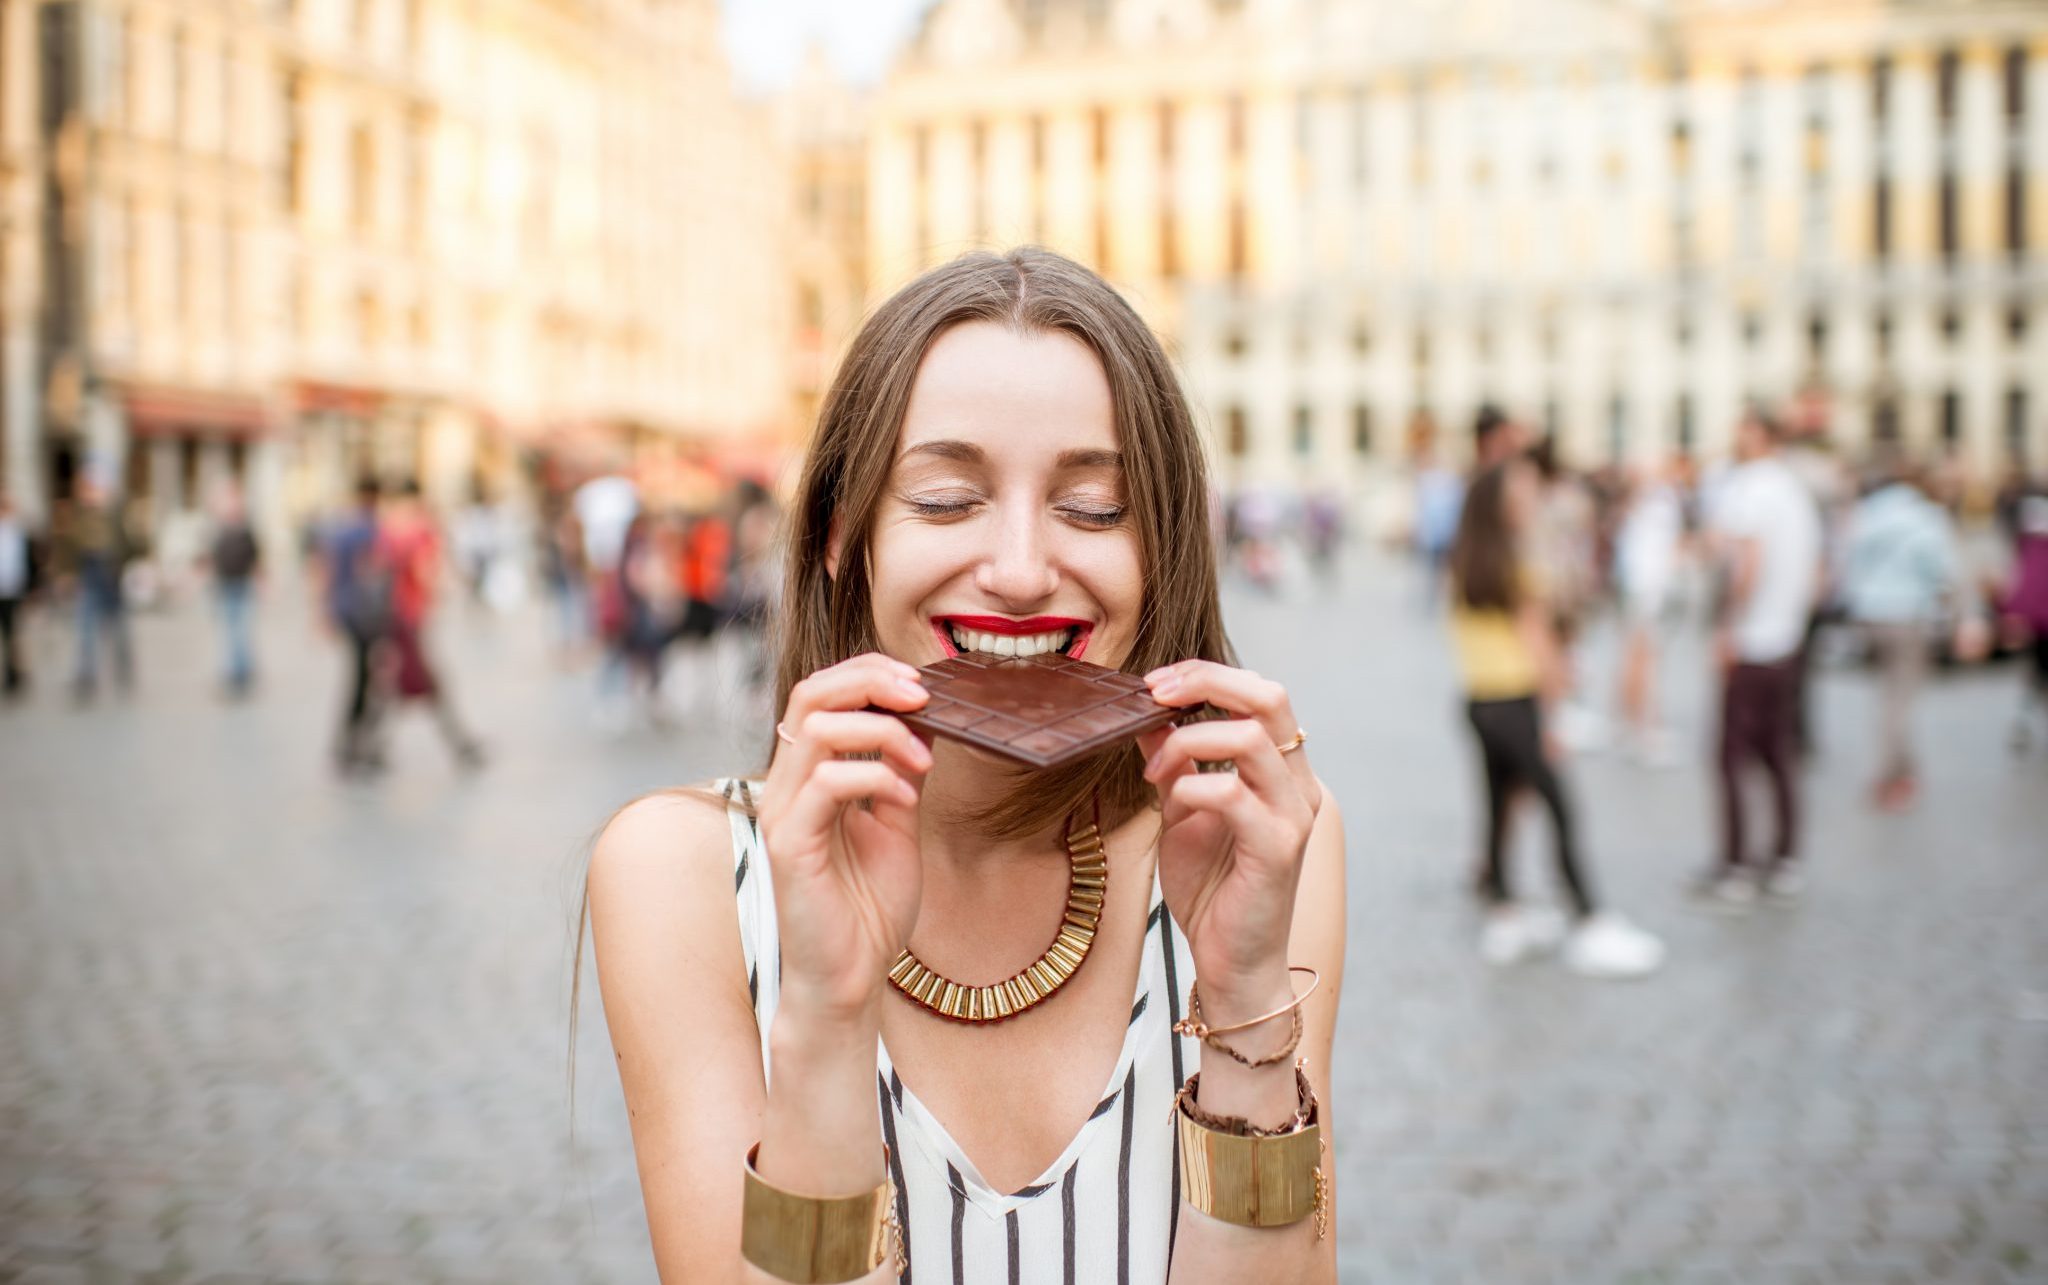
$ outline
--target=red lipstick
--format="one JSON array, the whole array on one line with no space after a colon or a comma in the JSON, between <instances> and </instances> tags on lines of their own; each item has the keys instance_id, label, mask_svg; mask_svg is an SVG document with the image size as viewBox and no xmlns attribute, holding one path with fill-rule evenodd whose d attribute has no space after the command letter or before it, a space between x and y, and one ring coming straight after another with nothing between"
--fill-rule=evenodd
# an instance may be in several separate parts
<instances>
[{"instance_id":1,"label":"red lipstick","mask_svg":"<svg viewBox=\"0 0 2048 1285\"><path fill-rule=\"evenodd\" d=\"M949 627L994 634L1017 636L1045 633L1070 628L1076 631L1075 641L1067 648L1065 655L1078 660L1086 648L1093 630L1092 622L1078 618L1047 616L1037 616L1021 619L987 616L947 615L932 617L932 627L947 656L958 655L958 650L953 644Z\"/></svg>"}]
</instances>

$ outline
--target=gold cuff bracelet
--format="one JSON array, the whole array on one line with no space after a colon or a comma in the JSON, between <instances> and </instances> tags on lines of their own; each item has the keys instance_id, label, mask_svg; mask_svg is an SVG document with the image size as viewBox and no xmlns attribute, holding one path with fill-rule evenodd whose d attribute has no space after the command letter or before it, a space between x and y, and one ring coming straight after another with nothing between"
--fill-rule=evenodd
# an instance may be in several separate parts
<instances>
[{"instance_id":1,"label":"gold cuff bracelet","mask_svg":"<svg viewBox=\"0 0 2048 1285\"><path fill-rule=\"evenodd\" d=\"M1177 1099L1175 1115L1182 1167L1181 1196L1196 1211L1239 1226L1266 1228L1288 1226L1315 1214L1319 1240L1326 1231L1327 1182L1321 1166L1321 1138L1316 1101L1303 1075L1297 1070L1301 1101L1293 1127L1285 1132L1258 1136L1221 1131L1197 1120L1191 1099L1199 1076L1192 1076Z\"/></svg>"},{"instance_id":2,"label":"gold cuff bracelet","mask_svg":"<svg viewBox=\"0 0 2048 1285\"><path fill-rule=\"evenodd\" d=\"M746 1156L741 1251L745 1260L768 1275L795 1285L840 1285L869 1274L896 1253L901 1258L892 1234L895 1228L893 1184L887 1179L872 1191L849 1197L825 1198L804 1196L773 1186L760 1177L755 1166L758 1144Z\"/></svg>"}]
</instances>

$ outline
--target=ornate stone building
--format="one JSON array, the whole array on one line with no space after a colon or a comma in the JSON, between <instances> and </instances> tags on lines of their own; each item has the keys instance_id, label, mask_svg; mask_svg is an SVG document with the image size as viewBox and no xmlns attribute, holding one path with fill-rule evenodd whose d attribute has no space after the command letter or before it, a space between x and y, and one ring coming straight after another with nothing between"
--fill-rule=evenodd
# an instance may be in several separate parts
<instances>
[{"instance_id":1,"label":"ornate stone building","mask_svg":"<svg viewBox=\"0 0 2048 1285\"><path fill-rule=\"evenodd\" d=\"M616 451L683 438L787 431L790 298L779 279L788 180L767 117L735 99L719 48L713 0L0 0L0 192L4 192L4 484L35 510L82 468L100 468L161 515L204 502L211 479L244 476L265 514L278 523L333 501L358 471L417 476L443 499L465 494L472 482L516 485L521 454L563 434Z\"/></svg>"},{"instance_id":2,"label":"ornate stone building","mask_svg":"<svg viewBox=\"0 0 2048 1285\"><path fill-rule=\"evenodd\" d=\"M1099 266L1174 340L1229 480L1357 479L1400 453L1414 415L1461 426L1486 399L1551 426L1577 462L1723 449L1744 399L1825 407L1836 436L1852 450L1877 437L1956 452L1982 477L2017 454L2048 467L2048 11L2031 0L1966 0L1938 5L1828 0L938 0L874 107L869 130L868 269L877 291L969 246L1041 241Z\"/></svg>"}]
</instances>

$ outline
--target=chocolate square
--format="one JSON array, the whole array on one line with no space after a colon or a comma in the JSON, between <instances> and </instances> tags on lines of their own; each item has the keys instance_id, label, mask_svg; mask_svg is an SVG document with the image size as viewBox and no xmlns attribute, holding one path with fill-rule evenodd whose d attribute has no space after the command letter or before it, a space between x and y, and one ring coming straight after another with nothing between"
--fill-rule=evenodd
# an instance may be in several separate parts
<instances>
[{"instance_id":1,"label":"chocolate square","mask_svg":"<svg viewBox=\"0 0 2048 1285\"><path fill-rule=\"evenodd\" d=\"M1029 657L998 657L968 653L928 665L919 674L932 699L924 709L895 715L923 734L950 737L1042 770L1077 760L1169 723L1188 712L1152 701L1141 678L1052 653Z\"/></svg>"}]
</instances>

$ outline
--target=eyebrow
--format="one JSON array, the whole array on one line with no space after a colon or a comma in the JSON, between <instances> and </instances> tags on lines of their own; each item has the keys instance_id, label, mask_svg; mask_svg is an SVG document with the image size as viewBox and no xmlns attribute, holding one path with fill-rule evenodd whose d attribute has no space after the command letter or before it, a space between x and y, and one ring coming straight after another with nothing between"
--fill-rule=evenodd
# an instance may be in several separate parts
<instances>
[{"instance_id":1,"label":"eyebrow","mask_svg":"<svg viewBox=\"0 0 2048 1285\"><path fill-rule=\"evenodd\" d=\"M905 449L900 457L906 459L914 455L925 455L971 464L986 463L986 453L976 444L954 439L938 439L918 443ZM1054 465L1061 470L1103 467L1121 469L1124 458L1119 451L1099 448L1077 448L1060 452Z\"/></svg>"}]
</instances>

